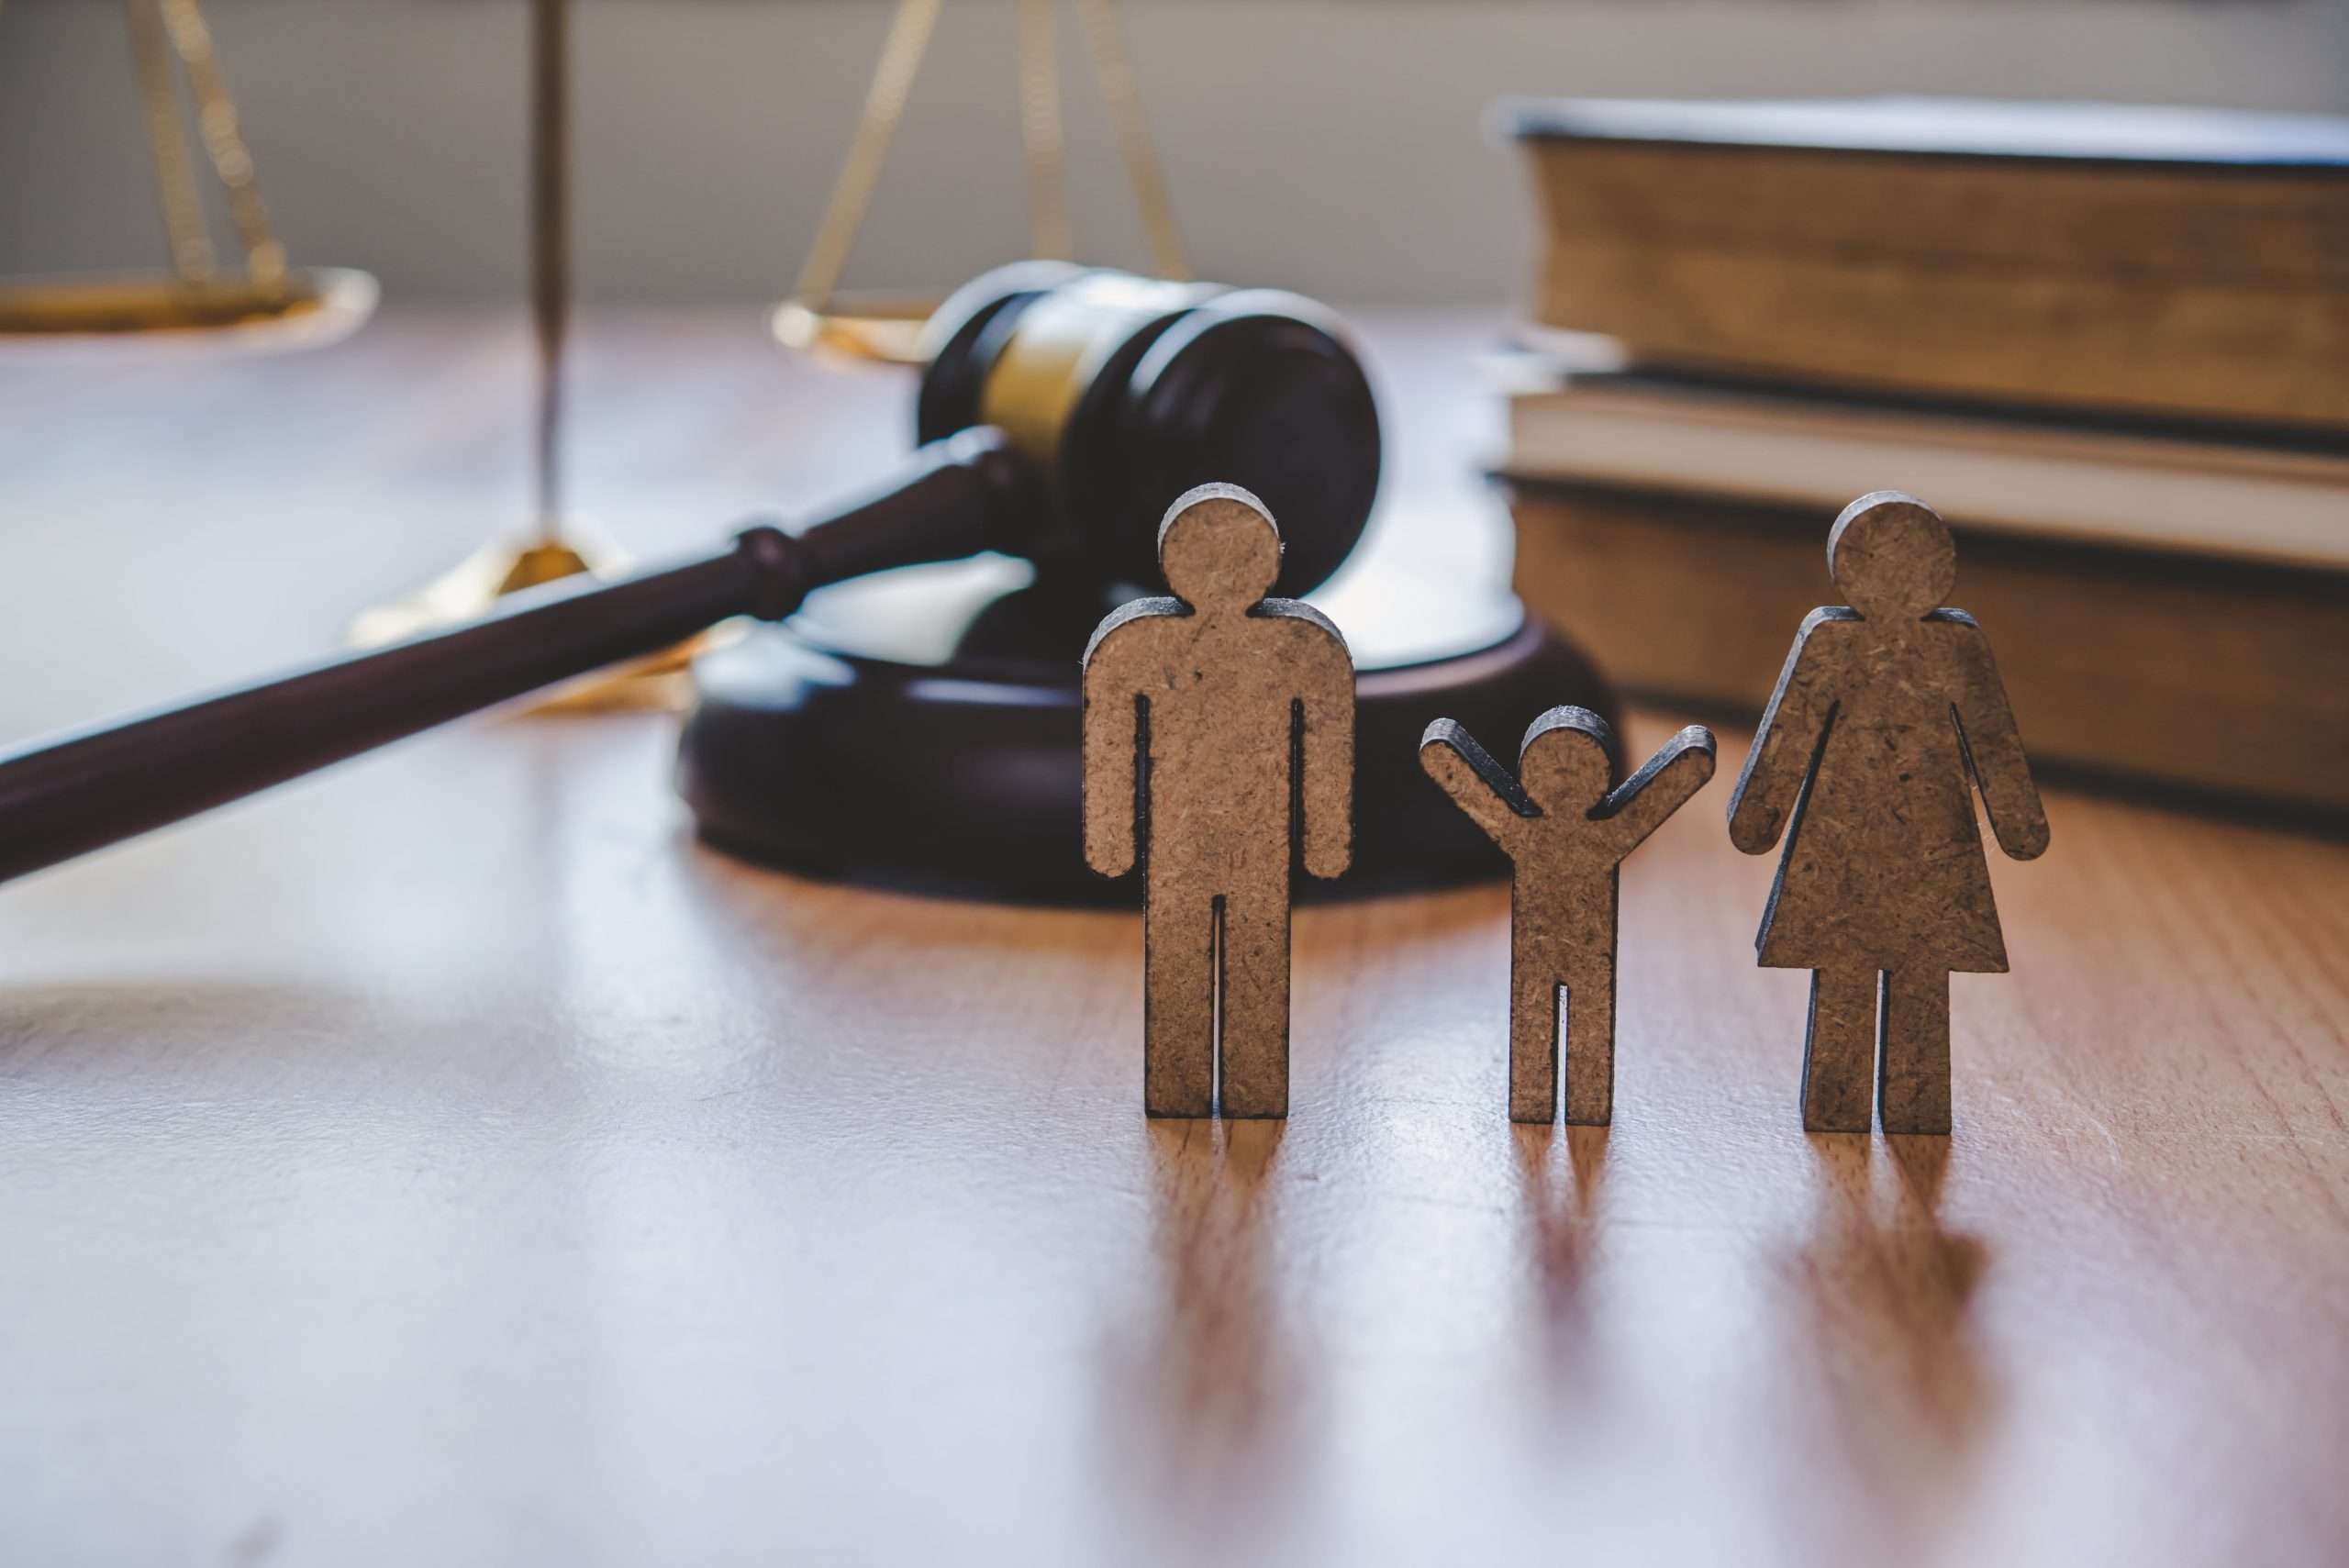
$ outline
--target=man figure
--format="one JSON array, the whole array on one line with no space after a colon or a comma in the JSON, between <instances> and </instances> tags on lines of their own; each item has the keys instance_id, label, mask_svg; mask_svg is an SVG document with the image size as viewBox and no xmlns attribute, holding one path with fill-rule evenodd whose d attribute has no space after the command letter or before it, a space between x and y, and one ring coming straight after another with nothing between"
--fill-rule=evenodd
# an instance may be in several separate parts
<instances>
[{"instance_id":1,"label":"man figure","mask_svg":"<svg viewBox=\"0 0 2349 1568\"><path fill-rule=\"evenodd\" d=\"M1353 665L1341 636L1325 616L1297 601L1264 597L1278 574L1282 546L1274 522L1254 496L1231 485L1204 485L1178 498L1160 528L1160 566L1175 597L1134 600L1106 617L1087 646L1082 665L1085 851L1093 870L1114 877L1141 862L1145 873L1145 1108L1151 1116L1212 1116L1219 1044L1223 1115L1282 1118L1287 1113L1290 864L1301 832L1305 869L1325 879L1343 873L1351 859L1354 703Z\"/></svg>"},{"instance_id":2,"label":"man figure","mask_svg":"<svg viewBox=\"0 0 2349 1568\"><path fill-rule=\"evenodd\" d=\"M1540 716L1520 742L1520 776L1514 780L1456 722L1442 718L1431 723L1419 745L1423 768L1513 861L1509 1115L1514 1121L1549 1122L1556 1116L1560 991L1566 995L1566 1122L1604 1126L1611 1118L1620 862L1712 775L1715 738L1701 725L1684 728L1629 780L1609 793L1617 763L1616 740L1605 721L1586 708L1564 705Z\"/></svg>"}]
</instances>

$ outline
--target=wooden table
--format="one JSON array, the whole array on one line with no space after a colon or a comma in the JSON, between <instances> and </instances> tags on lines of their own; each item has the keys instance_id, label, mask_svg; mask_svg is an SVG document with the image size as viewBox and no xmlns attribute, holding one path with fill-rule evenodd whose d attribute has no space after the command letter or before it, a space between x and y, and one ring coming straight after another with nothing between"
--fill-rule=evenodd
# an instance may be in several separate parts
<instances>
[{"instance_id":1,"label":"wooden table","mask_svg":"<svg viewBox=\"0 0 2349 1568\"><path fill-rule=\"evenodd\" d=\"M0 1557L28 1562L1407 1562L2325 1563L2349 1561L2349 846L2056 791L2046 859L1993 865L2015 973L1955 981L1956 1134L1947 1140L1803 1135L1796 1113L1804 980L1751 962L1770 862L1730 849L1719 780L1627 866L1616 1125L1568 1136L1502 1119L1507 896L1498 887L1312 909L1297 922L1294 1113L1285 1125L1151 1124L1141 1116L1137 921L841 890L740 866L696 844L663 784L673 722L641 716L484 718L0 893ZM394 316L346 349L308 358L147 373L0 376L0 498L10 544L0 733L11 738L240 675L329 646L346 616L524 515L525 345L518 319ZM748 311L595 323L581 362L576 494L633 545L702 540L751 505L831 495L874 472L905 389L885 376L828 380L773 357ZM1464 375L1475 332L1458 321L1396 317L1374 335L1408 422L1397 478L1406 499L1475 507L1456 473L1496 417Z\"/></svg>"}]
</instances>

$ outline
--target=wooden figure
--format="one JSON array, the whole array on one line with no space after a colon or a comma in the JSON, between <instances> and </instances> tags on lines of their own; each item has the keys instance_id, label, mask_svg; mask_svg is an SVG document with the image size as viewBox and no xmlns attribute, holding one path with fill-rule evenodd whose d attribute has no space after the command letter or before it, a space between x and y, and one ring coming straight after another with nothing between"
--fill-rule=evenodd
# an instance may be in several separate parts
<instances>
[{"instance_id":1,"label":"wooden figure","mask_svg":"<svg viewBox=\"0 0 2349 1568\"><path fill-rule=\"evenodd\" d=\"M1560 993L1565 995L1565 1120L1574 1125L1606 1125L1611 1118L1620 862L1713 775L1715 738L1701 725L1685 728L1629 780L1609 791L1620 762L1616 739L1604 719L1585 707L1554 706L1535 719L1523 736L1515 780L1457 722L1439 717L1424 732L1419 751L1423 768L1513 862L1508 1115L1517 1122L1549 1122L1557 1115Z\"/></svg>"},{"instance_id":2,"label":"wooden figure","mask_svg":"<svg viewBox=\"0 0 2349 1568\"><path fill-rule=\"evenodd\" d=\"M1178 497L1159 528L1160 566L1176 597L1138 599L1111 613L1095 632L1082 660L1085 854L1093 870L1108 876L1145 868L1145 1107L1152 1116L1211 1116L1219 1103L1226 1117L1285 1117L1287 1106L1291 862L1301 836L1304 868L1324 879L1343 873L1352 858L1354 673L1343 639L1326 617L1300 602L1266 596L1282 562L1281 539L1272 519L1253 495L1232 485L1204 485Z\"/></svg>"},{"instance_id":3,"label":"wooden figure","mask_svg":"<svg viewBox=\"0 0 2349 1568\"><path fill-rule=\"evenodd\" d=\"M1906 494L1879 491L1854 501L1835 521L1828 544L1830 572L1850 606L1816 608L1803 621L1729 803L1731 841L1745 853L1765 853L1785 831L1787 845L1756 940L1761 965L1813 970L1802 1091L1805 1128L1865 1132L1876 1083L1887 1133L1947 1133L1951 1127L1948 974L2005 972L2009 966L1972 800L1977 786L1999 846L2013 859L2033 859L2047 848L2049 828L1985 633L1964 611L1938 607L1955 580L1955 548L1936 513Z\"/></svg>"}]
</instances>

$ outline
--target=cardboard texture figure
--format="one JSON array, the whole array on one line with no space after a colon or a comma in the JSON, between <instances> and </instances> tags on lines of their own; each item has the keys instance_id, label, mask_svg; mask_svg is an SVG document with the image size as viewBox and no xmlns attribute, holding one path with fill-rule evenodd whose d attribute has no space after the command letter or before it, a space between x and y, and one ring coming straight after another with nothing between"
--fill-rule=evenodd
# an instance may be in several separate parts
<instances>
[{"instance_id":1,"label":"cardboard texture figure","mask_svg":"<svg viewBox=\"0 0 2349 1568\"><path fill-rule=\"evenodd\" d=\"M1559 995L1565 997L1565 1120L1575 1125L1605 1125L1611 1118L1613 1073L1620 862L1713 775L1715 738L1700 725L1684 728L1630 779L1609 791L1620 761L1616 739L1603 718L1583 707L1558 706L1538 717L1523 736L1515 780L1456 722L1440 717L1423 733L1419 753L1423 768L1513 862L1508 1107L1511 1120L1547 1123L1558 1114Z\"/></svg>"},{"instance_id":2,"label":"cardboard texture figure","mask_svg":"<svg viewBox=\"0 0 2349 1568\"><path fill-rule=\"evenodd\" d=\"M1145 877L1144 1106L1151 1116L1211 1116L1219 1105L1226 1117L1285 1117L1287 1108L1291 862L1301 835L1305 869L1325 879L1343 873L1351 860L1355 673L1341 633L1323 615L1297 601L1266 597L1282 561L1278 531L1259 501L1238 487L1208 484L1180 496L1160 527L1160 565L1176 597L1139 599L1114 611L1097 629L1083 657L1084 841L1087 863L1106 876L1142 864Z\"/></svg>"},{"instance_id":3,"label":"cardboard texture figure","mask_svg":"<svg viewBox=\"0 0 2349 1568\"><path fill-rule=\"evenodd\" d=\"M1836 519L1828 544L1830 572L1850 606L1816 608L1802 623L1729 803L1731 838L1741 851L1765 853L1785 831L1786 847L1756 940L1761 965L1813 970L1802 1086L1804 1127L1816 1130L1866 1131L1873 1091L1881 1083L1881 1126L1888 1133L1948 1133L1951 1126L1948 974L2005 972L2009 965L1972 800L1976 787L1999 845L2013 859L2033 859L2047 848L2049 828L1985 633L1964 611L1938 607L1955 580L1955 547L1942 518L1910 495L1883 491L1857 499Z\"/></svg>"}]
</instances>

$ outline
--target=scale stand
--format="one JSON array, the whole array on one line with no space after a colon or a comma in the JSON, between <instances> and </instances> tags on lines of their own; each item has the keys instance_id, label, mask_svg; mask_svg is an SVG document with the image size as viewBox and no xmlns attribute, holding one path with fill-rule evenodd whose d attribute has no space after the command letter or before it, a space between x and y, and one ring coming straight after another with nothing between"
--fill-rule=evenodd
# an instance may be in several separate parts
<instances>
[{"instance_id":1,"label":"scale stand","mask_svg":"<svg viewBox=\"0 0 2349 1568\"><path fill-rule=\"evenodd\" d=\"M942 299L841 295L838 287L939 18L943 0L899 0L854 136L790 298L776 307L770 323L774 337L785 348L820 355L918 366L922 327ZM1054 39L1055 0L1017 0L1019 110L1030 195L1030 260L1067 261L1073 253ZM1186 282L1191 277L1131 72L1113 0L1074 0L1156 271L1163 280Z\"/></svg>"},{"instance_id":2,"label":"scale stand","mask_svg":"<svg viewBox=\"0 0 2349 1568\"><path fill-rule=\"evenodd\" d=\"M406 598L365 611L353 621L351 641L362 647L380 645L482 616L505 595L584 573L602 577L617 576L629 564L624 552L566 529L562 489L564 368L570 311L570 140L569 0L532 0L531 63L531 298L537 372L533 457L535 533L526 539L495 537L455 567ZM705 638L563 686L536 706L596 709L673 706L682 695L685 669L708 640Z\"/></svg>"}]
</instances>

